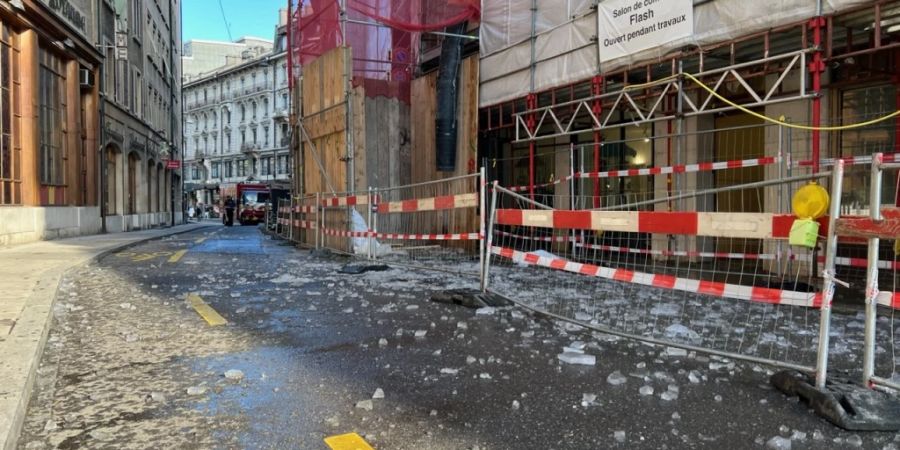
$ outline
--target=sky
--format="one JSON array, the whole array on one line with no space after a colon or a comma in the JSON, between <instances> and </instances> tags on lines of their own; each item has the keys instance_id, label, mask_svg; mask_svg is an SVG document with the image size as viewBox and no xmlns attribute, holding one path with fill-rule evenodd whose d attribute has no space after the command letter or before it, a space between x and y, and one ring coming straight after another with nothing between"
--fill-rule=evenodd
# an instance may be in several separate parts
<instances>
[{"instance_id":1,"label":"sky","mask_svg":"<svg viewBox=\"0 0 900 450\"><path fill-rule=\"evenodd\" d=\"M228 41L237 39L243 36L255 36L271 40L274 36L274 28L277 22L279 9L286 9L288 0L220 0L231 32L232 39L229 38L222 12L219 6L219 0L183 0L182 4L183 12L183 38L184 42L194 39Z\"/></svg>"}]
</instances>

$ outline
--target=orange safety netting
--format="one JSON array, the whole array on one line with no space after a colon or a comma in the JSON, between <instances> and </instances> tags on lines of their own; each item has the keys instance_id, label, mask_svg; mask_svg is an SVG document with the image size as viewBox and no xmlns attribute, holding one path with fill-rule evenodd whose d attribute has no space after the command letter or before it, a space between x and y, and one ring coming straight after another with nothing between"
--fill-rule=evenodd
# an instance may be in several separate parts
<instances>
[{"instance_id":1,"label":"orange safety netting","mask_svg":"<svg viewBox=\"0 0 900 450\"><path fill-rule=\"evenodd\" d=\"M368 96L384 95L409 102L409 84L418 56L417 52L420 32L440 31L448 26L469 20L477 21L480 17L480 0L346 0L346 19L343 24L340 15L341 9L339 0L300 0L295 5L291 20L291 59L294 66L306 64L330 50L343 45L352 48L354 86L364 85Z\"/></svg>"}]
</instances>

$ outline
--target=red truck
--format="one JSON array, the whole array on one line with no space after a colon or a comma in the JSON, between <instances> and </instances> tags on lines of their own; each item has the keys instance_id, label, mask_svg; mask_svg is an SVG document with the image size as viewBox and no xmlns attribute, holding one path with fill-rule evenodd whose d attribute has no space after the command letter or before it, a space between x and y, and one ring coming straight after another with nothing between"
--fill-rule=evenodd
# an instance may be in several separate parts
<instances>
[{"instance_id":1,"label":"red truck","mask_svg":"<svg viewBox=\"0 0 900 450\"><path fill-rule=\"evenodd\" d=\"M225 223L224 204L229 196L234 199L236 206L235 217L241 225L252 224L257 224L265 220L265 205L269 201L271 194L269 187L265 184L247 183L230 183L220 185L219 206L220 211L222 211L223 223Z\"/></svg>"}]
</instances>

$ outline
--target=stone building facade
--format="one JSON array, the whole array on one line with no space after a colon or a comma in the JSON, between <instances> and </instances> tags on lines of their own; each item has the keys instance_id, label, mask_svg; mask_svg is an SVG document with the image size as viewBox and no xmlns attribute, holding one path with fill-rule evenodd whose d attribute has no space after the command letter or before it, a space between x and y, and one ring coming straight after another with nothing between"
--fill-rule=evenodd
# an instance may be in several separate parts
<instances>
[{"instance_id":1,"label":"stone building facade","mask_svg":"<svg viewBox=\"0 0 900 450\"><path fill-rule=\"evenodd\" d=\"M179 169L166 167L166 161L181 161L181 149L181 41L180 4L175 0L101 0L100 5L100 47L105 50L106 64L101 85L103 102L101 185L104 195L102 212L106 231L122 231L166 225L181 221L181 178Z\"/></svg>"},{"instance_id":2,"label":"stone building facade","mask_svg":"<svg viewBox=\"0 0 900 450\"><path fill-rule=\"evenodd\" d=\"M99 188L97 184L98 113L99 93L96 81L101 71L102 55L92 46L96 35L93 5L90 0L74 1L25 0L17 2L0 2L0 245L97 232L102 228L99 210Z\"/></svg>"},{"instance_id":3,"label":"stone building facade","mask_svg":"<svg viewBox=\"0 0 900 450\"><path fill-rule=\"evenodd\" d=\"M271 51L261 56L247 58L239 64L226 67L193 79L183 85L185 104L185 165L186 187L190 202L210 205L218 201L218 188L222 183L257 182L273 185L288 185L291 169L290 153L289 100L286 53L283 40L278 36L284 32L284 26L276 28L276 42Z\"/></svg>"}]
</instances>

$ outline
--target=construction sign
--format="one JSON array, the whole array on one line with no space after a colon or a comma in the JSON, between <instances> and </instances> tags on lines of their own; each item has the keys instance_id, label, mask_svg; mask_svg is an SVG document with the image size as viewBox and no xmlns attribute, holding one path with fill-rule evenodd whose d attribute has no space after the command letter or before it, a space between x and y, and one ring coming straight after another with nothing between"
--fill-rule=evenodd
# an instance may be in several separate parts
<instances>
[{"instance_id":1,"label":"construction sign","mask_svg":"<svg viewBox=\"0 0 900 450\"><path fill-rule=\"evenodd\" d=\"M611 0L598 3L599 38L599 58L601 62L612 60L658 46L672 41L690 36L693 32L693 0Z\"/></svg>"}]
</instances>

